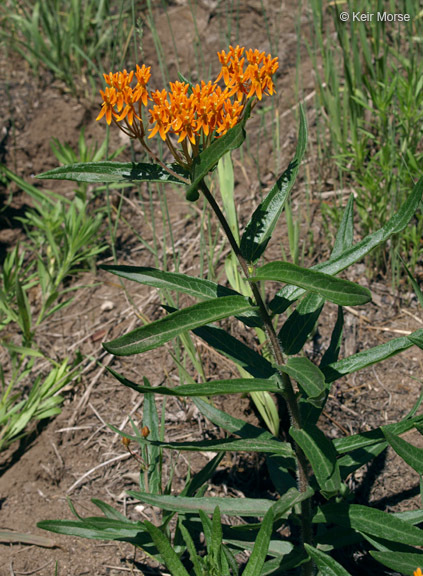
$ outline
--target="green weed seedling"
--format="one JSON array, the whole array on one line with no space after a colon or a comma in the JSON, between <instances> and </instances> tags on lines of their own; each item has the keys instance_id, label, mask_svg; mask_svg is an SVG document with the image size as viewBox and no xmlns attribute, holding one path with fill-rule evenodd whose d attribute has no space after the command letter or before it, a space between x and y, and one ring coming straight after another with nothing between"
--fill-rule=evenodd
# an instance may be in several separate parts
<instances>
[{"instance_id":1,"label":"green weed seedling","mask_svg":"<svg viewBox=\"0 0 423 576\"><path fill-rule=\"evenodd\" d=\"M400 435L422 427L421 398L417 398L411 411L402 421L333 440L318 424L334 382L415 346L423 348L423 329L340 359L344 306L365 306L372 298L368 289L338 276L409 225L422 200L423 178L409 192L405 201L382 227L353 243L354 202L352 196L343 215L330 258L309 268L285 261L267 261L267 246L286 204L300 166L307 135L305 116L301 111L297 153L263 201L256 207L243 231L239 229L235 209L223 190L224 214L217 195L210 191L210 176L218 164L245 141L248 119L258 101L274 92L273 76L278 66L277 59L260 51L234 47L218 53L222 71L214 82L193 85L181 80L172 84L169 91L149 91L150 68L145 67L108 75L101 115L135 139L152 158L152 162L117 163L103 162L60 167L43 174L41 178L67 178L82 182L156 182L182 186L188 202L205 199L234 255L226 268L239 288L171 270L140 266L111 265L106 270L128 280L182 294L194 300L191 305L166 310L162 317L104 344L106 351L116 356L131 356L161 347L188 332L240 367L242 376L234 379L202 378L177 386L153 386L146 377L136 383L115 370L109 370L119 383L145 396L141 431L133 421L129 432L112 427L140 464L140 488L128 493L134 500L152 506L152 521L132 521L103 501L93 500L103 516L82 518L71 503L74 520L45 520L37 525L49 531L85 538L128 541L164 566L174 576L232 575L255 576L291 574L348 576L347 563L355 550L383 566L410 576L421 576L423 532L417 525L423 521L422 510L396 514L354 502L354 493L347 487L348 478L391 445L417 474L423 474L421 450L406 443ZM263 454L277 498L250 498L206 496L207 485L227 451ZM224 431L210 439L178 442L167 439L164 426L165 402L160 422L154 399L159 396L191 399L205 419ZM272 393L278 402L277 425L272 430L252 424L214 406L215 395ZM176 495L172 489L172 478L163 478L162 455L166 452L216 452L216 456L194 475L188 474L184 488ZM337 318L320 364L312 363L303 349L325 306L336 308ZM166 164L150 149L150 137L157 134L168 148L175 162ZM238 338L217 322L236 317L238 331L245 328L245 338ZM267 339L263 348L251 327L259 328ZM146 106L150 117L148 134L141 115ZM270 292L268 282L281 285L276 294Z\"/></svg>"}]
</instances>

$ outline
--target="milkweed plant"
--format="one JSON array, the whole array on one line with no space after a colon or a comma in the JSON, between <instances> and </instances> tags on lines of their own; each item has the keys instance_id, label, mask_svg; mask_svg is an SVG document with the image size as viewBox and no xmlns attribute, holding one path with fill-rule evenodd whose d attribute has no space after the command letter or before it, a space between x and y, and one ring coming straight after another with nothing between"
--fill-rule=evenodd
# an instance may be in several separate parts
<instances>
[{"instance_id":1,"label":"milkweed plant","mask_svg":"<svg viewBox=\"0 0 423 576\"><path fill-rule=\"evenodd\" d=\"M375 574L386 568L412 576L423 576L423 531L416 526L423 521L423 509L395 514L355 502L349 478L390 446L419 476L423 475L423 451L400 437L412 429L422 430L423 415L417 415L423 397L418 398L409 414L399 422L341 438L330 438L318 423L334 382L359 370L387 359L415 345L423 349L423 329L340 359L345 306L362 306L371 301L371 291L338 275L406 227L422 200L423 180L419 180L398 212L380 229L355 243L353 239L353 196L349 200L329 259L307 268L284 261L266 261L266 248L287 202L305 151L307 135L305 115L300 107L298 140L294 158L253 212L244 230L233 231L207 180L222 158L244 143L248 120L258 102L275 94L274 79L279 59L258 51L233 46L217 54L222 68L215 81L193 84L181 76L166 90L149 90L150 66L106 74L99 117L139 142L152 160L147 163L89 162L56 168L38 177L82 182L165 182L184 187L188 203L205 198L229 244L245 289L238 291L227 285L172 271L122 265L102 266L109 272L127 280L188 295L197 302L180 310L166 306L162 317L103 345L114 356L129 356L155 349L188 331L239 366L239 379L199 381L173 387L151 386L146 374L141 382L134 382L112 369L108 369L118 382L144 395L144 411L141 430L131 419L131 432L111 427L140 464L140 490L128 492L134 500L159 508L162 512L155 522L130 520L106 503L93 499L103 516L82 518L71 504L75 520L43 520L38 526L51 531L85 538L128 541L162 564L174 576L238 575L248 576L293 574L347 576L351 549L366 555ZM207 486L226 452L261 453L274 488L274 499L205 497ZM155 399L156 395L190 398L205 419L224 430L224 438L178 442L167 441L159 420ZM235 417L214 405L215 395L261 393L276 414L277 425L260 427ZM188 475L183 490L176 495L162 477L162 451L210 451L217 455L193 476ZM326 303L338 308L328 345L318 365L309 359L304 349ZM235 317L249 332L243 341L218 324L220 320ZM156 136L164 142L174 160L167 164L154 152L150 141ZM275 295L268 288L268 282L281 285Z\"/></svg>"}]
</instances>

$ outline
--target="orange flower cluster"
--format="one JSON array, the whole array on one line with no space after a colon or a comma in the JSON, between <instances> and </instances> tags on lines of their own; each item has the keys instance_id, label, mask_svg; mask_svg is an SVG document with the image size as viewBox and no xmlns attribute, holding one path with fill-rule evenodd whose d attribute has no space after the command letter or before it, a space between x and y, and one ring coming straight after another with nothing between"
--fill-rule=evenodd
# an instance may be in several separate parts
<instances>
[{"instance_id":1,"label":"orange flower cluster","mask_svg":"<svg viewBox=\"0 0 423 576\"><path fill-rule=\"evenodd\" d=\"M420 567L415 571L414 572L414 576L423 576L423 574L421 569Z\"/></svg>"},{"instance_id":2,"label":"orange flower cluster","mask_svg":"<svg viewBox=\"0 0 423 576\"><path fill-rule=\"evenodd\" d=\"M105 116L109 126L113 120L129 137L138 139L149 152L145 139L145 130L142 117L142 107L152 106L148 109L150 126L148 139L158 134L167 144L178 162L186 167L193 160L188 150L188 140L191 144L191 152L194 157L198 154L200 143L205 149L214 138L223 135L241 120L247 99L255 98L261 100L264 94L272 95L275 91L272 77L278 68L278 59L257 50L247 50L243 47L229 47L228 53L224 51L217 54L222 67L216 81L192 85L185 82L170 83L170 90L148 92L147 85L151 76L150 67L136 67L136 71L111 73L103 75L108 86L104 91L100 91L103 101L98 120ZM170 136L175 137L182 147L182 156L175 148ZM222 78L225 85L224 89L217 84ZM132 87L134 75L137 83Z\"/></svg>"}]
</instances>

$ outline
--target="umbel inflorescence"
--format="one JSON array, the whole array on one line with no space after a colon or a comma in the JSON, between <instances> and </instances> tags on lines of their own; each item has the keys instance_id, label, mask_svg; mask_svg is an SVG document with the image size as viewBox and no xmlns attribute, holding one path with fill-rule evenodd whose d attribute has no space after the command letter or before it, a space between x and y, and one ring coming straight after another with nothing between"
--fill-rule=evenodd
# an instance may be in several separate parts
<instances>
[{"instance_id":1,"label":"umbel inflorescence","mask_svg":"<svg viewBox=\"0 0 423 576\"><path fill-rule=\"evenodd\" d=\"M247 100L253 99L252 106L266 94L271 95L275 92L272 78L278 68L278 59L257 50L247 50L243 47L230 47L228 52L218 52L221 70L215 81L193 85L183 81L170 82L170 91L164 90L149 91L147 85L151 77L151 67L137 65L135 71L124 70L104 75L107 86L101 93L103 101L98 120L104 117L109 125L113 122L127 135L140 141L146 150L151 152L146 141L147 132L143 119L143 108L148 109L149 121L147 140L158 134L167 145L178 163L188 169L194 158L216 138L223 135L242 120ZM223 89L218 82L222 80L224 84Z\"/></svg>"}]
</instances>

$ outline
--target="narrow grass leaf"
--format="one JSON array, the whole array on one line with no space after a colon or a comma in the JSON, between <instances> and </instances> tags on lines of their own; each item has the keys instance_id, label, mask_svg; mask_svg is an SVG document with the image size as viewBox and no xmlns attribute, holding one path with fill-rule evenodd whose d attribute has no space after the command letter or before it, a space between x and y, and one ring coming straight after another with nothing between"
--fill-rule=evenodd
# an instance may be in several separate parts
<instances>
[{"instance_id":1,"label":"narrow grass leaf","mask_svg":"<svg viewBox=\"0 0 423 576\"><path fill-rule=\"evenodd\" d=\"M371 556L381 564L406 576L412 576L418 567L423 567L423 553L414 553L390 552L370 551Z\"/></svg>"},{"instance_id":2,"label":"narrow grass leaf","mask_svg":"<svg viewBox=\"0 0 423 576\"><path fill-rule=\"evenodd\" d=\"M197 328L205 324L239 314L252 308L247 298L240 296L226 296L194 305L173 313L155 322L136 329L125 335L103 345L108 352L119 356L130 355L147 351L158 347L184 332Z\"/></svg>"},{"instance_id":3,"label":"narrow grass leaf","mask_svg":"<svg viewBox=\"0 0 423 576\"><path fill-rule=\"evenodd\" d=\"M256 262L264 252L270 239L279 218L282 213L286 200L297 176L300 164L304 155L307 141L307 128L305 114L301 105L300 107L300 126L296 151L294 159L290 163L288 167L278 179L269 193L263 201L256 209L246 227L242 238L240 248L245 259L250 262Z\"/></svg>"},{"instance_id":4,"label":"narrow grass leaf","mask_svg":"<svg viewBox=\"0 0 423 576\"><path fill-rule=\"evenodd\" d=\"M264 280L282 282L300 287L308 291L319 294L323 298L342 306L352 306L365 304L371 300L371 294L368 289L347 280L340 279L324 273L311 269L307 269L288 262L271 262L257 269L254 275L250 279L254 281Z\"/></svg>"},{"instance_id":5,"label":"narrow grass leaf","mask_svg":"<svg viewBox=\"0 0 423 576\"><path fill-rule=\"evenodd\" d=\"M326 262L320 263L310 269L332 275L336 275L356 262L362 259L376 247L385 242L394 234L397 234L403 230L415 213L422 199L423 187L423 178L421 178L414 187L412 191L397 213L393 215L387 223L377 231L369 235L359 242L350 248L344 251L337 257ZM304 293L305 289L291 286L287 286L277 293L269 305L273 313L281 313L289 307L291 303Z\"/></svg>"},{"instance_id":6,"label":"narrow grass leaf","mask_svg":"<svg viewBox=\"0 0 423 576\"><path fill-rule=\"evenodd\" d=\"M164 563L173 576L190 576L167 538L161 530L148 521L146 521L145 525L153 541L161 555Z\"/></svg>"},{"instance_id":7,"label":"narrow grass leaf","mask_svg":"<svg viewBox=\"0 0 423 576\"><path fill-rule=\"evenodd\" d=\"M290 355L298 354L301 351L309 336L316 324L324 305L324 300L320 295L313 293L308 293L284 323L279 332L278 337L285 354Z\"/></svg>"},{"instance_id":8,"label":"narrow grass leaf","mask_svg":"<svg viewBox=\"0 0 423 576\"><path fill-rule=\"evenodd\" d=\"M232 150L241 146L245 138L245 131L244 126L250 114L251 103L248 103L244 111L243 120L229 131L223 136L214 140L212 144L196 157L192 169L191 182L186 191L186 198L190 201L196 201L199 197L198 188L201 182L211 171L217 164L220 159L226 154Z\"/></svg>"},{"instance_id":9,"label":"narrow grass leaf","mask_svg":"<svg viewBox=\"0 0 423 576\"><path fill-rule=\"evenodd\" d=\"M326 553L311 546L307 544L304 544L305 549L318 568L321 576L351 576L349 572L348 572L335 560Z\"/></svg>"},{"instance_id":10,"label":"narrow grass leaf","mask_svg":"<svg viewBox=\"0 0 423 576\"><path fill-rule=\"evenodd\" d=\"M148 493L136 491L128 491L128 494L140 501L163 509L180 513L196 513L200 510L207 514L213 514L214 510L218 506L222 515L247 517L264 516L269 509L274 503L274 501L265 499L245 498L233 498L213 497L193 498L177 496L159 495L153 495Z\"/></svg>"},{"instance_id":11,"label":"narrow grass leaf","mask_svg":"<svg viewBox=\"0 0 423 576\"><path fill-rule=\"evenodd\" d=\"M117 520L125 522L128 522L128 520L125 516L108 504L98 499L92 498L91 502L101 510L106 517L113 520Z\"/></svg>"},{"instance_id":12,"label":"narrow grass leaf","mask_svg":"<svg viewBox=\"0 0 423 576\"><path fill-rule=\"evenodd\" d=\"M175 174L172 174L159 165L150 163L124 163L105 161L95 162L76 163L59 167L36 176L40 179L50 179L69 180L78 182L95 183L126 183L143 181L164 183L169 182L176 184L185 184L189 174L177 164L172 164L168 167Z\"/></svg>"},{"instance_id":13,"label":"narrow grass leaf","mask_svg":"<svg viewBox=\"0 0 423 576\"><path fill-rule=\"evenodd\" d=\"M271 507L266 513L263 519L262 524L257 536L252 553L243 572L243 576L256 576L260 574L267 555L271 536L273 528L274 515Z\"/></svg>"},{"instance_id":14,"label":"narrow grass leaf","mask_svg":"<svg viewBox=\"0 0 423 576\"><path fill-rule=\"evenodd\" d=\"M314 427L308 431L304 430L295 429L291 427L290 431L290 435L301 448L307 457L311 465L317 481L321 489L322 494L328 497L339 492L341 485L340 472L336 460L337 455L334 447L330 439L326 437L324 433L316 427Z\"/></svg>"},{"instance_id":15,"label":"narrow grass leaf","mask_svg":"<svg viewBox=\"0 0 423 576\"><path fill-rule=\"evenodd\" d=\"M387 359L409 348L414 344L413 339L420 340L423 336L423 329L419 329L408 336L395 338L386 343L361 352L323 367L321 369L325 376L326 382L330 383L345 375L352 373Z\"/></svg>"},{"instance_id":16,"label":"narrow grass leaf","mask_svg":"<svg viewBox=\"0 0 423 576\"><path fill-rule=\"evenodd\" d=\"M195 576L203 576L203 571L201 562L199 557L193 540L187 529L182 522L179 525L180 530L188 551L190 559L193 565Z\"/></svg>"},{"instance_id":17,"label":"narrow grass leaf","mask_svg":"<svg viewBox=\"0 0 423 576\"><path fill-rule=\"evenodd\" d=\"M420 475L423 475L423 449L414 446L398 436L391 433L387 430L383 430L384 436L390 445L400 457Z\"/></svg>"}]
</instances>

